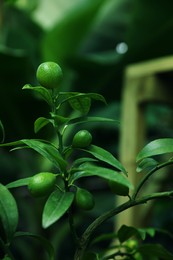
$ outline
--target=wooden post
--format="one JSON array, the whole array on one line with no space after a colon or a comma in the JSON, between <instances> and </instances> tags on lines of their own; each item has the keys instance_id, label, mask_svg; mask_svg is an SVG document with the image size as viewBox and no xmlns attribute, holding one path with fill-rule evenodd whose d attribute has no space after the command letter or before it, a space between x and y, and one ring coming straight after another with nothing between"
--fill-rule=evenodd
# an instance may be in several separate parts
<instances>
[{"instance_id":1,"label":"wooden post","mask_svg":"<svg viewBox=\"0 0 173 260\"><path fill-rule=\"evenodd\" d=\"M128 171L129 179L135 187L138 180L141 175L136 173L136 156L139 151L145 144L146 135L145 110L145 104L150 103L156 102L160 102L173 103L171 91L171 87L163 80L159 80L158 74L160 73L164 74L168 72L173 71L173 56L158 59L136 64L128 66L125 71L124 78L124 86L122 96L122 106L120 138L120 160L127 170ZM117 230L123 224L138 227L142 225L144 220L141 214L143 211L141 206L137 206L122 213L117 216L115 225ZM126 200L122 197L118 197L117 202L119 204Z\"/></svg>"}]
</instances>

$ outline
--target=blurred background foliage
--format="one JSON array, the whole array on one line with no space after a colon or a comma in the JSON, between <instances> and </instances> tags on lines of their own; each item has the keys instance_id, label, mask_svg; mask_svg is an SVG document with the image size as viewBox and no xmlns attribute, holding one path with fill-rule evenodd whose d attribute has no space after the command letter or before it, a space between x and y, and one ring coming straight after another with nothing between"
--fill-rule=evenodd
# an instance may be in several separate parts
<instances>
[{"instance_id":1,"label":"blurred background foliage","mask_svg":"<svg viewBox=\"0 0 173 260\"><path fill-rule=\"evenodd\" d=\"M97 104L92 106L92 114L113 118L120 120L121 104L121 97L123 90L123 77L124 69L128 64L153 58L173 54L173 19L172 14L173 4L172 0L163 1L147 0L53 0L0 0L0 87L1 91L0 116L5 129L6 137L5 142L26 138L45 137L43 133L35 135L33 129L33 123L37 117L44 116L48 109L40 99L29 92L21 90L25 83L36 85L35 71L38 65L42 62L50 60L60 64L64 72L64 80L61 86L61 91L98 92L104 95L109 105L104 107ZM31 175L50 166L33 152L24 150L8 154L8 149L1 149L0 156L1 179L3 183ZM20 189L20 194L16 192L19 198L19 207L24 220L20 227L25 229L25 225L32 231L45 232L59 247L59 258L64 248L61 244L67 236L67 226L64 222L57 226L58 232L54 233L54 228L49 231L42 231L38 223L41 210L40 203L34 202L28 195L25 189ZM146 114L149 132L150 136L155 137L162 136L166 137L172 135L172 108L159 106L148 107ZM92 128L95 143L106 148L118 157L119 130L117 126L94 124L86 127ZM103 212L109 200L111 206L115 199L106 192L107 187L100 183L96 188L92 183L89 184L98 198L98 206L95 211L84 218L86 222L93 218L99 212L99 202L102 202ZM34 251L29 251L26 259L35 259ZM107 232L113 228L111 220L104 228ZM53 134L48 130L46 138ZM22 240L23 248L28 243ZM38 214L38 219L33 221L34 216ZM27 203L27 207L23 203L24 198ZM81 215L77 221L81 224ZM162 220L163 226L165 218L163 216ZM65 259L72 259L67 255ZM105 206L102 200L106 201Z\"/></svg>"}]
</instances>

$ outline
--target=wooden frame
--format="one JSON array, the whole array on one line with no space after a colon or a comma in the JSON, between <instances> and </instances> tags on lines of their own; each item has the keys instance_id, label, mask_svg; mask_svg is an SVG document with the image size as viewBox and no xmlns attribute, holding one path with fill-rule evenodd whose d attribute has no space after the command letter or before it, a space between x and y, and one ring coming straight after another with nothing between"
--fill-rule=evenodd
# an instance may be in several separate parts
<instances>
[{"instance_id":1,"label":"wooden frame","mask_svg":"<svg viewBox=\"0 0 173 260\"><path fill-rule=\"evenodd\" d=\"M120 160L127 170L128 171L129 179L134 185L136 184L140 175L136 174L136 156L139 151L145 144L146 130L144 110L147 103L160 102L173 103L172 92L172 87L170 81L171 77L173 80L173 55L168 57L164 57L127 66L124 75L124 86L122 94L122 110L121 119L120 142ZM116 228L119 228L123 224L137 226L141 226L143 221L141 214L142 210L141 206L137 206L120 214L116 219ZM118 203L122 203L125 199L121 197L118 199Z\"/></svg>"}]
</instances>

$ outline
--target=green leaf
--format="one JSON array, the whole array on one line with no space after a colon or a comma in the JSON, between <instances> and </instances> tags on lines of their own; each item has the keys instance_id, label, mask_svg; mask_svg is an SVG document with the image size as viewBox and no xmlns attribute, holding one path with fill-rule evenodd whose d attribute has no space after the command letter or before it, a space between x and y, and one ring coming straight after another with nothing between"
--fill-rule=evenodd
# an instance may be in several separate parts
<instances>
[{"instance_id":1,"label":"green leaf","mask_svg":"<svg viewBox=\"0 0 173 260\"><path fill-rule=\"evenodd\" d=\"M172 260L173 258L173 254L170 252L165 248L162 245L158 244L146 244L144 245L143 245L138 248L138 252L142 255L143 259L150 259L148 260L156 259L153 257L157 257L156 258L157 259Z\"/></svg>"},{"instance_id":2,"label":"green leaf","mask_svg":"<svg viewBox=\"0 0 173 260\"><path fill-rule=\"evenodd\" d=\"M31 139L23 139L18 141L2 144L0 144L0 147L9 146L16 146L20 145L25 144L28 146L26 147L20 147L16 149L21 149L29 147L30 148L36 151L44 157L52 162L54 165L62 170L66 169L67 163L62 157L57 148L50 143L43 140Z\"/></svg>"},{"instance_id":3,"label":"green leaf","mask_svg":"<svg viewBox=\"0 0 173 260\"><path fill-rule=\"evenodd\" d=\"M61 125L67 123L70 119L69 118L60 116L55 114L51 112L52 113L50 113L52 117L55 121L57 124L57 125Z\"/></svg>"},{"instance_id":4,"label":"green leaf","mask_svg":"<svg viewBox=\"0 0 173 260\"><path fill-rule=\"evenodd\" d=\"M104 149L95 145L90 145L89 150L82 149L86 152L91 154L96 158L104 162L105 162L110 165L121 171L126 175L127 175L127 171L126 170L123 166L111 153Z\"/></svg>"},{"instance_id":5,"label":"green leaf","mask_svg":"<svg viewBox=\"0 0 173 260\"><path fill-rule=\"evenodd\" d=\"M92 158L84 157L82 158L76 159L73 163L71 169L76 167L81 164L87 162L96 162L97 160Z\"/></svg>"},{"instance_id":6,"label":"green leaf","mask_svg":"<svg viewBox=\"0 0 173 260\"><path fill-rule=\"evenodd\" d=\"M106 104L107 104L106 100L102 95L95 93L88 93L87 95L92 99L100 101Z\"/></svg>"},{"instance_id":7,"label":"green leaf","mask_svg":"<svg viewBox=\"0 0 173 260\"><path fill-rule=\"evenodd\" d=\"M29 181L31 178L32 177L26 177L28 178L19 179L10 183L9 183L5 186L9 189L10 188L16 188L21 186L25 186L28 185Z\"/></svg>"},{"instance_id":8,"label":"green leaf","mask_svg":"<svg viewBox=\"0 0 173 260\"><path fill-rule=\"evenodd\" d=\"M118 237L118 239L119 239L121 243L125 242L125 241L134 236L135 236L143 240L145 240L147 234L151 236L152 238L155 234L156 230L153 228L137 228L129 226L123 225L122 225L118 231L117 233Z\"/></svg>"},{"instance_id":9,"label":"green leaf","mask_svg":"<svg viewBox=\"0 0 173 260\"><path fill-rule=\"evenodd\" d=\"M83 114L87 114L89 112L91 105L91 99L87 97L78 95L78 96L70 100L69 99L69 103L73 109L78 111L82 113Z\"/></svg>"},{"instance_id":10,"label":"green leaf","mask_svg":"<svg viewBox=\"0 0 173 260\"><path fill-rule=\"evenodd\" d=\"M93 99L104 102L106 105L106 101L105 99L102 95L95 93L88 93L70 92L60 92L59 95L61 98L64 97L59 103L61 105L66 102L68 101L71 106L74 110L80 111L81 113L85 115L86 114L89 112L91 104L91 99Z\"/></svg>"},{"instance_id":11,"label":"green leaf","mask_svg":"<svg viewBox=\"0 0 173 260\"><path fill-rule=\"evenodd\" d=\"M122 225L120 229L119 229L117 233L119 241L122 243L129 239L130 238L134 236L138 235L138 231L135 227L131 227L124 225Z\"/></svg>"},{"instance_id":12,"label":"green leaf","mask_svg":"<svg viewBox=\"0 0 173 260\"><path fill-rule=\"evenodd\" d=\"M7 241L10 242L12 239L16 230L18 223L18 211L16 202L14 198L6 186L5 186L0 183L0 221L2 225L3 226Z\"/></svg>"},{"instance_id":13,"label":"green leaf","mask_svg":"<svg viewBox=\"0 0 173 260\"><path fill-rule=\"evenodd\" d=\"M151 227L147 228L138 228L138 232L140 235L141 239L145 240L146 239L146 235L149 235L150 237L154 237L156 232L156 229L154 228L149 228Z\"/></svg>"},{"instance_id":14,"label":"green leaf","mask_svg":"<svg viewBox=\"0 0 173 260\"><path fill-rule=\"evenodd\" d=\"M80 98L84 97L88 97L88 98L100 101L106 104L107 104L106 100L105 99L101 94L95 93L88 93L72 92L59 92L59 96L64 97L62 96L66 97L61 101L61 105L63 103L79 97L79 98L82 97Z\"/></svg>"},{"instance_id":15,"label":"green leaf","mask_svg":"<svg viewBox=\"0 0 173 260\"><path fill-rule=\"evenodd\" d=\"M15 234L15 238L20 237L26 236L29 237L34 238L40 241L40 242L43 246L43 248L45 248L49 256L49 258L50 260L54 260L55 258L55 254L54 249L51 243L45 238L41 236L28 232L16 232Z\"/></svg>"},{"instance_id":16,"label":"green leaf","mask_svg":"<svg viewBox=\"0 0 173 260\"><path fill-rule=\"evenodd\" d=\"M173 151L173 139L171 138L165 138L161 139L157 139L149 143L141 150L137 156L136 160L137 162L145 158L154 156L167 153L172 153Z\"/></svg>"},{"instance_id":17,"label":"green leaf","mask_svg":"<svg viewBox=\"0 0 173 260\"><path fill-rule=\"evenodd\" d=\"M51 107L53 103L51 94L50 94L49 90L45 88L40 86L36 86L32 87L30 84L26 84L22 89L26 89L33 90L39 94Z\"/></svg>"},{"instance_id":18,"label":"green leaf","mask_svg":"<svg viewBox=\"0 0 173 260\"><path fill-rule=\"evenodd\" d=\"M35 120L34 125L34 132L36 133L45 126L50 123L52 123L52 120L48 119L44 117L39 117L39 118Z\"/></svg>"},{"instance_id":19,"label":"green leaf","mask_svg":"<svg viewBox=\"0 0 173 260\"><path fill-rule=\"evenodd\" d=\"M22 145L22 143L23 145L22 140L20 140L16 141L7 143L0 144L0 147L2 147L15 146Z\"/></svg>"},{"instance_id":20,"label":"green leaf","mask_svg":"<svg viewBox=\"0 0 173 260\"><path fill-rule=\"evenodd\" d=\"M93 165L88 163L85 163L80 166L79 165L78 171L77 171L73 174L72 175L70 180L72 183L80 178L96 176L107 180L111 180L117 183L122 184L125 186L130 187L128 188L133 189L133 186L126 177L119 172L115 171L111 169L106 168Z\"/></svg>"},{"instance_id":21,"label":"green leaf","mask_svg":"<svg viewBox=\"0 0 173 260\"><path fill-rule=\"evenodd\" d=\"M158 165L158 162L152 158L144 158L144 159L140 161L137 168L137 172L146 171L150 170Z\"/></svg>"},{"instance_id":22,"label":"green leaf","mask_svg":"<svg viewBox=\"0 0 173 260\"><path fill-rule=\"evenodd\" d=\"M63 192L59 190L56 190L51 194L46 202L43 212L42 219L42 226L45 228L49 227L51 225L60 219L65 213L71 205L73 201L74 197L74 194L71 192Z\"/></svg>"},{"instance_id":23,"label":"green leaf","mask_svg":"<svg viewBox=\"0 0 173 260\"><path fill-rule=\"evenodd\" d=\"M115 123L119 124L119 121L112 119L100 117L87 117L83 116L85 117L80 117L72 119L67 122L67 125L78 124L83 123L96 122L107 123L105 122L110 123Z\"/></svg>"},{"instance_id":24,"label":"green leaf","mask_svg":"<svg viewBox=\"0 0 173 260\"><path fill-rule=\"evenodd\" d=\"M45 143L41 141L33 139L23 139L22 142L31 148L36 151L44 157L52 162L54 165L62 170L64 170L66 168L67 164L68 163L64 160L56 147L49 143Z\"/></svg>"}]
</instances>

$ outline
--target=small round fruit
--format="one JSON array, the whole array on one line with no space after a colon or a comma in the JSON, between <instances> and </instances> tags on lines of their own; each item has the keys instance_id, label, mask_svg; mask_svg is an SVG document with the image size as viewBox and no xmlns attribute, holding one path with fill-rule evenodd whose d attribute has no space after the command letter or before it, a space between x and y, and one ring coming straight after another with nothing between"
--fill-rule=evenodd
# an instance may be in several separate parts
<instances>
[{"instance_id":1,"label":"small round fruit","mask_svg":"<svg viewBox=\"0 0 173 260\"><path fill-rule=\"evenodd\" d=\"M63 76L62 71L60 67L57 63L53 62L45 62L41 64L40 64L37 70L36 75L37 79L41 86L42 86L49 89L57 88L59 85L61 81Z\"/></svg>"},{"instance_id":2,"label":"small round fruit","mask_svg":"<svg viewBox=\"0 0 173 260\"><path fill-rule=\"evenodd\" d=\"M81 188L77 188L77 190L75 196L75 202L78 207L84 210L90 210L94 207L95 203L93 195L87 190Z\"/></svg>"},{"instance_id":3,"label":"small round fruit","mask_svg":"<svg viewBox=\"0 0 173 260\"><path fill-rule=\"evenodd\" d=\"M84 148L88 147L91 144L92 140L92 136L90 132L86 130L81 130L77 132L74 136L72 142L72 146L75 148Z\"/></svg>"},{"instance_id":4,"label":"small round fruit","mask_svg":"<svg viewBox=\"0 0 173 260\"><path fill-rule=\"evenodd\" d=\"M137 248L138 246L138 241L134 239L131 239L127 240L124 244L126 247L128 251L131 251Z\"/></svg>"},{"instance_id":5,"label":"small round fruit","mask_svg":"<svg viewBox=\"0 0 173 260\"><path fill-rule=\"evenodd\" d=\"M129 188L126 186L120 183L116 182L115 182L111 180L110 182L109 180L109 186L112 192L116 194L117 195L124 196L128 196L129 192Z\"/></svg>"},{"instance_id":6,"label":"small round fruit","mask_svg":"<svg viewBox=\"0 0 173 260\"><path fill-rule=\"evenodd\" d=\"M37 174L32 177L31 178L28 184L28 189L30 193L33 197L40 197L48 195L51 191L53 191L54 186L56 181L56 175L52 173L48 172L42 172Z\"/></svg>"}]
</instances>

